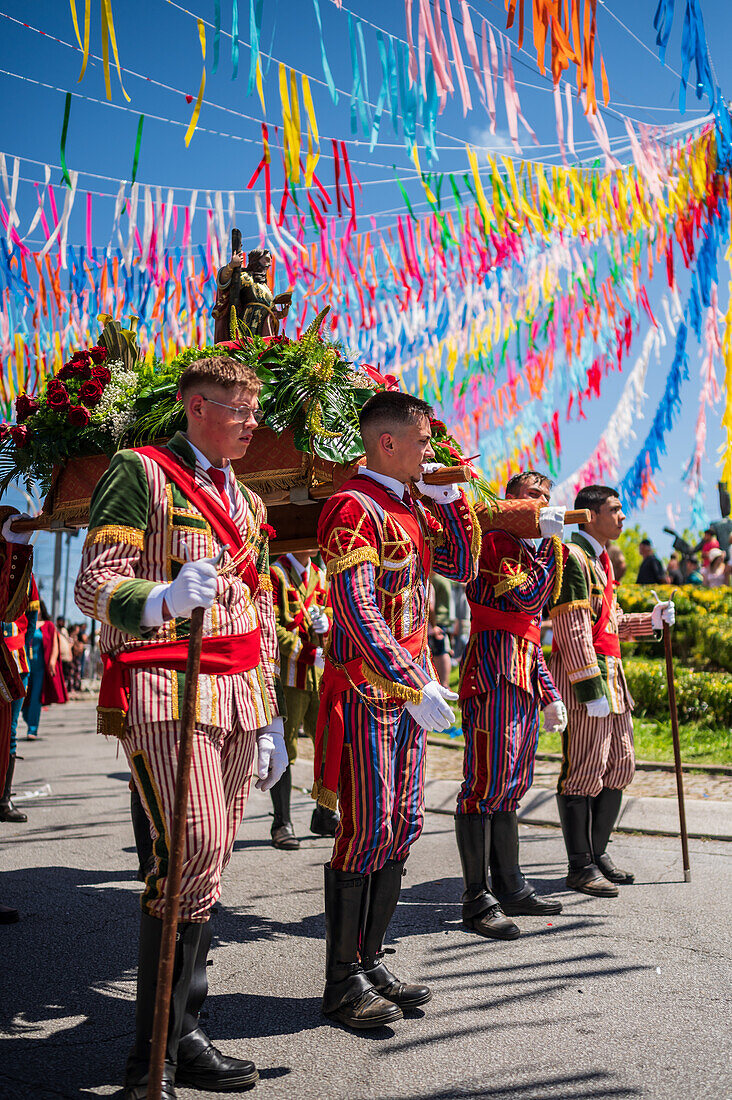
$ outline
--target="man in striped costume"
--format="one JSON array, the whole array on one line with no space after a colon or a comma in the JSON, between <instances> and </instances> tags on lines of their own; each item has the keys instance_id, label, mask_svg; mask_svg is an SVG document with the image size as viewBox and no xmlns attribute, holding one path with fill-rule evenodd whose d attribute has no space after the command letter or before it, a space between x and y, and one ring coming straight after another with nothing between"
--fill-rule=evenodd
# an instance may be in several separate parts
<instances>
[{"instance_id":1,"label":"man in striped costume","mask_svg":"<svg viewBox=\"0 0 732 1100\"><path fill-rule=\"evenodd\" d=\"M425 485L421 476L432 467L430 406L405 393L381 392L366 402L359 416L367 463L326 503L317 534L329 577L333 622L322 685L315 758L316 778L313 796L332 810L340 803L341 818L330 863L325 865L326 985L323 1000L323 1013L355 1028L378 1027L432 998L428 987L403 983L384 965L383 939L398 902L405 860L422 827L426 730L448 728L454 719L447 701L457 697L438 683L427 649L428 588L431 565L441 574L463 583L473 575L480 541L478 521L458 488ZM411 498L413 484L430 499L434 516Z\"/></svg>"},{"instance_id":2,"label":"man in striped costume","mask_svg":"<svg viewBox=\"0 0 732 1100\"><path fill-rule=\"evenodd\" d=\"M461 664L462 729L465 741L463 769L465 778L458 796L455 826L464 879L463 922L480 935L511 940L520 934L510 915L549 915L561 912L561 903L540 898L524 877L519 864L517 806L531 784L539 732L539 710L543 710L546 730L563 730L567 713L545 664L540 641L541 614L561 577L561 536L564 509L548 508L551 481L543 474L528 470L513 477L506 486L506 498L536 500L542 541L536 551L533 542L499 530L484 534L477 577L465 588L471 614L471 636Z\"/></svg>"},{"instance_id":3,"label":"man in striped costume","mask_svg":"<svg viewBox=\"0 0 732 1100\"><path fill-rule=\"evenodd\" d=\"M568 709L568 724L563 737L563 757L557 799L569 863L566 887L595 896L612 897L618 894L617 884L633 883L635 876L616 867L606 849L620 810L623 789L631 783L635 768L632 718L633 700L625 682L619 642L648 636L676 619L673 603L659 603L650 614L625 614L616 601L613 567L606 548L621 534L625 517L616 489L592 484L578 491L574 508L590 510L592 518L564 547L564 567L561 590L550 612L553 625L551 672Z\"/></svg>"},{"instance_id":4,"label":"man in striped costume","mask_svg":"<svg viewBox=\"0 0 732 1100\"><path fill-rule=\"evenodd\" d=\"M119 451L97 486L91 502L90 524L76 585L76 601L84 613L101 620L100 643L105 665L99 704L99 730L119 736L150 823L155 861L142 894L135 1043L127 1064L124 1097L142 1100L146 1092L177 764L177 749L191 611L205 607L203 646L192 759L183 870L163 1096L174 1097L174 1082L212 1091L231 1091L253 1086L258 1074L252 1062L227 1057L215 1048L199 1024L199 1012L207 992L206 960L211 941L210 911L220 894L220 882L244 812L253 764L259 789L269 790L287 765L280 705L277 646L263 502L236 482L230 461L245 454L258 420L259 383L253 370L221 356L190 363L181 377L180 392L188 426L165 446Z\"/></svg>"},{"instance_id":5,"label":"man in striped costume","mask_svg":"<svg viewBox=\"0 0 732 1100\"><path fill-rule=\"evenodd\" d=\"M288 554L275 561L271 568L280 657L280 674L286 707L285 734L289 764L282 777L271 790L274 818L271 831L273 847L294 851L300 847L291 819L291 765L297 757L297 741L300 728L314 741L319 703L318 689L324 665L323 646L331 624L331 614L326 607L325 572L306 553ZM319 835L334 836L338 818L332 811L316 805L311 821L311 831Z\"/></svg>"},{"instance_id":6,"label":"man in striped costume","mask_svg":"<svg viewBox=\"0 0 732 1100\"><path fill-rule=\"evenodd\" d=\"M6 624L15 623L22 618L33 596L37 597L31 571L33 554L32 547L27 545L31 532L17 533L12 530L11 524L19 518L28 519L24 513L21 517L16 509L3 505L0 509L0 620ZM6 790L6 778L9 772L12 779L11 754L13 716L25 694L25 681L12 648L12 640L6 638L0 632L0 790ZM0 924L16 923L19 918L18 909L0 904ZM7 792L9 801L10 788L8 783Z\"/></svg>"}]
</instances>

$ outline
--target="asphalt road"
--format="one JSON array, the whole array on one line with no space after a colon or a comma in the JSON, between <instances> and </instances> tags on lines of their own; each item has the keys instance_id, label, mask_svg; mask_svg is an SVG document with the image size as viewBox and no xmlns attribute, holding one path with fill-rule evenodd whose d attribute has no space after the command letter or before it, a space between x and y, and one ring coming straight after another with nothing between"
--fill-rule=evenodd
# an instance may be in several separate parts
<instances>
[{"instance_id":1,"label":"asphalt road","mask_svg":"<svg viewBox=\"0 0 732 1100\"><path fill-rule=\"evenodd\" d=\"M634 867L638 883L605 902L562 891L565 911L551 921L523 918L521 939L507 944L479 939L461 928L459 867L450 818L430 814L409 862L402 899L390 931L396 972L430 983L435 997L425 1010L389 1029L359 1036L325 1022L319 1011L323 969L322 865L330 853L326 840L306 838L299 853L279 853L269 846L268 800L255 792L230 865L218 914L206 1027L225 1051L256 1060L262 1079L251 1095L276 1100L507 1098L513 1100L631 1097L732 1098L729 1037L731 845L692 841L692 884L682 883L678 840L625 836L613 842L614 860ZM53 793L24 802L30 821L20 826L0 825L0 899L22 909L21 923L0 928L0 1099L116 1096L132 1034L138 891L124 759L115 746L91 734L91 707L72 703L46 719L41 742L22 745L15 786L38 791L48 782ZM542 892L562 889L563 845L556 829L521 827L523 865ZM312 803L298 795L294 817L301 836L306 836ZM180 1089L183 1100L203 1094Z\"/></svg>"}]
</instances>

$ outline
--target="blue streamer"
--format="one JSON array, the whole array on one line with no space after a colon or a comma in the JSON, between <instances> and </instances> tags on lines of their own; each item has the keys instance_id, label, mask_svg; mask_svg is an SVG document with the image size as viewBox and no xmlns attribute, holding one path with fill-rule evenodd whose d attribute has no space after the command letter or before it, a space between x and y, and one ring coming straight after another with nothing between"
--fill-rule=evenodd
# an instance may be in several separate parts
<instances>
[{"instance_id":1,"label":"blue streamer","mask_svg":"<svg viewBox=\"0 0 732 1100\"><path fill-rule=\"evenodd\" d=\"M324 42L319 0L313 0L314 7L320 39L321 59L324 75L333 103L337 105L339 97L327 58Z\"/></svg>"},{"instance_id":2,"label":"blue streamer","mask_svg":"<svg viewBox=\"0 0 732 1100\"><path fill-rule=\"evenodd\" d=\"M221 9L220 0L215 0L214 23L213 57L212 70L212 74L216 74L218 67L219 57L221 22Z\"/></svg>"},{"instance_id":3,"label":"blue streamer","mask_svg":"<svg viewBox=\"0 0 732 1100\"><path fill-rule=\"evenodd\" d=\"M257 65L260 55L260 47L263 0L254 0L250 0L250 16L249 20L250 46L250 62L247 89L247 95L251 95L255 86Z\"/></svg>"},{"instance_id":4,"label":"blue streamer","mask_svg":"<svg viewBox=\"0 0 732 1100\"><path fill-rule=\"evenodd\" d=\"M371 152L377 143L382 115L385 105L391 111L390 90L390 75L389 71L387 49L383 34L380 30L376 32L378 50L382 68L382 83L378 98L373 121L370 143Z\"/></svg>"},{"instance_id":5,"label":"blue streamer","mask_svg":"<svg viewBox=\"0 0 732 1100\"><path fill-rule=\"evenodd\" d=\"M238 74L239 55L238 18L238 0L232 0L232 80L236 78Z\"/></svg>"},{"instance_id":6,"label":"blue streamer","mask_svg":"<svg viewBox=\"0 0 732 1100\"><path fill-rule=\"evenodd\" d=\"M679 108L682 114L686 110L686 90L692 61L695 65L697 71L696 94L698 100L706 93L711 106L714 102L715 95L708 57L708 50L702 15L697 0L687 0L684 18L681 49L682 59L682 66Z\"/></svg>"},{"instance_id":7,"label":"blue streamer","mask_svg":"<svg viewBox=\"0 0 732 1100\"><path fill-rule=\"evenodd\" d=\"M659 57L662 63L665 64L666 51L672 27L674 12L674 0L659 0L658 6L653 21L653 25L657 32L656 43L659 48Z\"/></svg>"}]
</instances>

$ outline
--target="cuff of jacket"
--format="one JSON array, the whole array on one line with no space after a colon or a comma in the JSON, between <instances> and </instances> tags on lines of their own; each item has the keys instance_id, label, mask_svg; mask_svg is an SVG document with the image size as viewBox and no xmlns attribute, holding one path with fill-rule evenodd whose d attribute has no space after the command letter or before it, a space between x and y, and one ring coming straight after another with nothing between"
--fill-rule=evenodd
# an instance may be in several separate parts
<instances>
[{"instance_id":1,"label":"cuff of jacket","mask_svg":"<svg viewBox=\"0 0 732 1100\"><path fill-rule=\"evenodd\" d=\"M587 679L576 682L572 685L577 701L582 704L601 698L605 695L603 680L601 674Z\"/></svg>"},{"instance_id":2,"label":"cuff of jacket","mask_svg":"<svg viewBox=\"0 0 732 1100\"><path fill-rule=\"evenodd\" d=\"M143 614L148 598L153 590L160 587L155 582L138 579L133 579L120 583L111 596L107 608L107 618L109 624L134 637L140 639L150 634L150 627L143 626Z\"/></svg>"}]
</instances>

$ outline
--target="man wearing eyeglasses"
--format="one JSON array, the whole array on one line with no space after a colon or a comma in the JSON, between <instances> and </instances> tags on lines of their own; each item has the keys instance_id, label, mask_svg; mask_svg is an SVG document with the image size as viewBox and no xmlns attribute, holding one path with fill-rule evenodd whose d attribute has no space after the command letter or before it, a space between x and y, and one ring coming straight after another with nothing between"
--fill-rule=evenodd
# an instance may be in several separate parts
<instances>
[{"instance_id":1,"label":"man wearing eyeglasses","mask_svg":"<svg viewBox=\"0 0 732 1100\"><path fill-rule=\"evenodd\" d=\"M259 381L251 369L227 357L218 357L190 363L180 379L180 393L188 425L165 445L118 451L92 497L89 529L75 591L79 608L101 621L100 643L106 666L100 693L99 730L119 736L150 824L155 860L142 896L135 1043L127 1063L124 1097L141 1100L146 1094L176 770L179 728L191 611L205 607L203 648L197 710L163 1097L174 1097L174 1083L210 1091L239 1091L258 1079L254 1064L218 1052L199 1024L199 1013L207 992L206 961L211 939L210 911L220 894L220 881L245 809L252 770L260 790L271 790L287 766L280 702L278 652L263 502L236 482L230 462L245 455L259 418Z\"/></svg>"}]
</instances>

